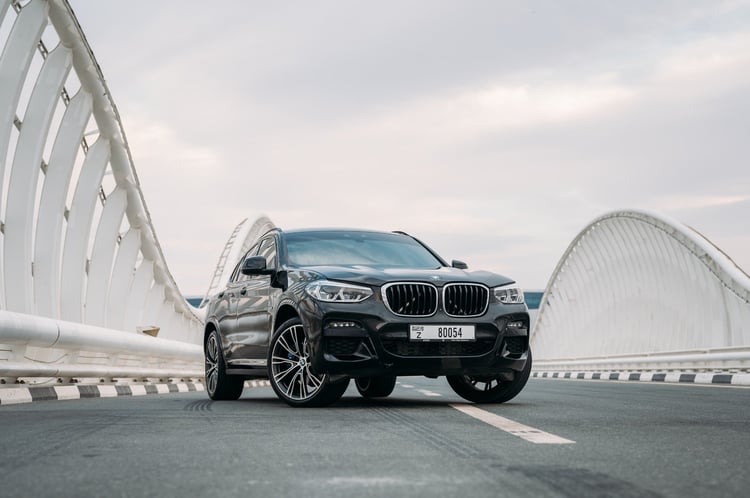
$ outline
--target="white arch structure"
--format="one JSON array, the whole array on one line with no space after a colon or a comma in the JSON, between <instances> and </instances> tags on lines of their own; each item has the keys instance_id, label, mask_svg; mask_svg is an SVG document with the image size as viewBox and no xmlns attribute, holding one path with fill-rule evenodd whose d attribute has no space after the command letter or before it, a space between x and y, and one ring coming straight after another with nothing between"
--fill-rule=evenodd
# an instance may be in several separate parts
<instances>
[{"instance_id":1,"label":"white arch structure","mask_svg":"<svg viewBox=\"0 0 750 498\"><path fill-rule=\"evenodd\" d=\"M0 236L0 378L13 380L25 376L75 377L154 376L202 376L202 321L194 309L187 304L169 272L147 210L119 116L100 69L72 11L66 0L0 0ZM160 328L158 339L137 333L138 328Z\"/></svg>"},{"instance_id":2,"label":"white arch structure","mask_svg":"<svg viewBox=\"0 0 750 498\"><path fill-rule=\"evenodd\" d=\"M240 222L235 228L226 243L217 264L208 289L203 299L203 303L218 290L223 283L227 282L233 271L235 266L240 259L260 237L275 227L272 221L264 215L259 217L250 225L247 218Z\"/></svg>"},{"instance_id":3,"label":"white arch structure","mask_svg":"<svg viewBox=\"0 0 750 498\"><path fill-rule=\"evenodd\" d=\"M596 219L577 236L567 249L549 281L531 339L536 370L679 370L750 369L750 278L729 258L700 234L678 222L657 214L639 211L617 211Z\"/></svg>"}]
</instances>

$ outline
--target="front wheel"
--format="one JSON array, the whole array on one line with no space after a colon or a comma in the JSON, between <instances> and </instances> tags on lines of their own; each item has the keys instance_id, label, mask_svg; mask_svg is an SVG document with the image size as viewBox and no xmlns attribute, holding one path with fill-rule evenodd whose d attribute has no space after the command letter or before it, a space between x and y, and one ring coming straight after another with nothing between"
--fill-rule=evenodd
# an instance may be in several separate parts
<instances>
[{"instance_id":1,"label":"front wheel","mask_svg":"<svg viewBox=\"0 0 750 498\"><path fill-rule=\"evenodd\" d=\"M383 376L367 377L359 377L355 379L355 382L357 389L362 396L366 398L387 397L393 392L396 382L396 376L392 375L381 375Z\"/></svg>"},{"instance_id":2,"label":"front wheel","mask_svg":"<svg viewBox=\"0 0 750 498\"><path fill-rule=\"evenodd\" d=\"M349 385L349 378L336 382L331 382L327 374L317 375L310 371L310 349L303 326L299 318L292 318L281 325L274 334L270 343L268 364L269 368L269 379L272 387L279 398L291 406L298 407L326 406L339 400Z\"/></svg>"},{"instance_id":3,"label":"front wheel","mask_svg":"<svg viewBox=\"0 0 750 498\"><path fill-rule=\"evenodd\" d=\"M531 372L532 360L531 350L529 350L526 363L521 371L515 373L512 381L501 380L500 375L480 376L474 376L460 375L447 377L448 382L453 390L464 399L476 403L502 403L510 400L519 394L528 381Z\"/></svg>"}]
</instances>

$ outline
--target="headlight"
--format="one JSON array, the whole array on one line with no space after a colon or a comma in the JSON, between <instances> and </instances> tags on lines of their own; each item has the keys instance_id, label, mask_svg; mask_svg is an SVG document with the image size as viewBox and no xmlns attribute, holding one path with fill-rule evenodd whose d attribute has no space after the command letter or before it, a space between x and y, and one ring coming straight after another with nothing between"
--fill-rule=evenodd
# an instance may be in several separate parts
<instances>
[{"instance_id":1,"label":"headlight","mask_svg":"<svg viewBox=\"0 0 750 498\"><path fill-rule=\"evenodd\" d=\"M516 284L509 284L509 285L498 287L493 289L496 300L504 304L519 304L524 303L524 295L522 289Z\"/></svg>"},{"instance_id":2,"label":"headlight","mask_svg":"<svg viewBox=\"0 0 750 498\"><path fill-rule=\"evenodd\" d=\"M306 292L315 299L325 302L344 302L355 303L363 301L373 294L372 290L369 288L342 283L329 281L317 281L310 284L306 287Z\"/></svg>"}]
</instances>

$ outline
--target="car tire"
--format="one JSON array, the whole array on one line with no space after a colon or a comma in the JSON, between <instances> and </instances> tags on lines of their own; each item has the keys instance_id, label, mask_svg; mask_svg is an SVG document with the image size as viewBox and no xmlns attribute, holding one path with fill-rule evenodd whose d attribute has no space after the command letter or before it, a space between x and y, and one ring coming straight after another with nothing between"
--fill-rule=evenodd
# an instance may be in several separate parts
<instances>
[{"instance_id":1,"label":"car tire","mask_svg":"<svg viewBox=\"0 0 750 498\"><path fill-rule=\"evenodd\" d=\"M383 376L365 377L359 377L355 379L355 382L357 389L362 396L366 398L388 397L393 391L396 383L396 376L392 375L381 375Z\"/></svg>"},{"instance_id":2,"label":"car tire","mask_svg":"<svg viewBox=\"0 0 750 498\"><path fill-rule=\"evenodd\" d=\"M211 400L236 400L241 396L244 386L244 378L240 376L235 376L227 374L221 346L221 340L217 331L213 330L208 336L204 345L205 365L205 374L206 390Z\"/></svg>"},{"instance_id":3,"label":"car tire","mask_svg":"<svg viewBox=\"0 0 750 498\"><path fill-rule=\"evenodd\" d=\"M310 371L310 353L306 335L301 320L295 317L285 322L278 327L271 339L268 356L269 379L272 387L279 398L291 406L298 407L318 407L330 405L340 399L346 390L351 379L347 378L334 382L330 381L328 374L316 375Z\"/></svg>"},{"instance_id":4,"label":"car tire","mask_svg":"<svg viewBox=\"0 0 750 498\"><path fill-rule=\"evenodd\" d=\"M526 384L530 375L532 363L532 355L530 349L527 354L527 360L522 371L516 372L513 380L509 381L500 380L498 376L469 376L465 375L451 376L447 377L448 382L456 394L469 401L476 403L502 403L510 400L520 393Z\"/></svg>"}]
</instances>

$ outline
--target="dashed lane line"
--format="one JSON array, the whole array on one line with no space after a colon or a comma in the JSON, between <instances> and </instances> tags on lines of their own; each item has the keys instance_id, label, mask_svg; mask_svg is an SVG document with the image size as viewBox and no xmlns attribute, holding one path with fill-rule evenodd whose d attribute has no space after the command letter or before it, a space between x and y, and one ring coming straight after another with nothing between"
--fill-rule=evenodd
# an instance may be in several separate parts
<instances>
[{"instance_id":1,"label":"dashed lane line","mask_svg":"<svg viewBox=\"0 0 750 498\"><path fill-rule=\"evenodd\" d=\"M479 408L475 406L466 404L452 404L449 406L474 418L506 432L530 442L537 444L573 444L576 442L522 424Z\"/></svg>"},{"instance_id":2,"label":"dashed lane line","mask_svg":"<svg viewBox=\"0 0 750 498\"><path fill-rule=\"evenodd\" d=\"M496 428L535 444L574 444L576 442L514 421L479 408L474 405L466 404L450 404L451 407ZM435 397L443 396L439 393L423 389L417 389L418 392L426 396ZM414 388L414 385L398 383L401 387L408 388Z\"/></svg>"}]
</instances>

